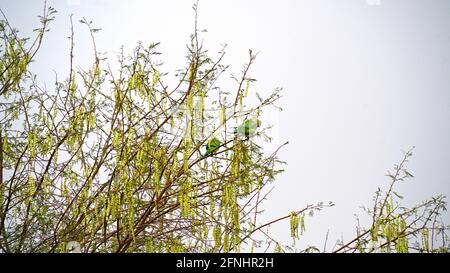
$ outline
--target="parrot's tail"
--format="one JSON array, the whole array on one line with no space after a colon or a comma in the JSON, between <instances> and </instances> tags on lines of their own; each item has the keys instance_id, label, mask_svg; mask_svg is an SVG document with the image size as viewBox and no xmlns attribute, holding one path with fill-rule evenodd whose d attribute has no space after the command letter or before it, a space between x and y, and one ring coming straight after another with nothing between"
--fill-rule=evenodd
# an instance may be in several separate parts
<instances>
[{"instance_id":1,"label":"parrot's tail","mask_svg":"<svg viewBox=\"0 0 450 273\"><path fill-rule=\"evenodd\" d=\"M211 154L206 151L205 153L201 155L201 159L204 159L206 158Z\"/></svg>"}]
</instances>

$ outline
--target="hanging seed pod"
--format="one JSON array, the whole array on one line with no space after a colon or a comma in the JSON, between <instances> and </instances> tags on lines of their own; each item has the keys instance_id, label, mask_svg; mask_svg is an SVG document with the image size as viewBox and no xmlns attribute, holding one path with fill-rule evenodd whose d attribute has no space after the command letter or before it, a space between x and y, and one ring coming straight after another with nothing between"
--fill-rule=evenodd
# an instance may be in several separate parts
<instances>
[{"instance_id":1,"label":"hanging seed pod","mask_svg":"<svg viewBox=\"0 0 450 273\"><path fill-rule=\"evenodd\" d=\"M241 112L242 114L243 110L243 96L242 92L240 92L239 97L239 112Z\"/></svg>"},{"instance_id":2,"label":"hanging seed pod","mask_svg":"<svg viewBox=\"0 0 450 273\"><path fill-rule=\"evenodd\" d=\"M227 253L230 251L229 238L229 232L227 228L225 228L225 231L223 241L223 250L226 254Z\"/></svg>"},{"instance_id":3,"label":"hanging seed pod","mask_svg":"<svg viewBox=\"0 0 450 273\"><path fill-rule=\"evenodd\" d=\"M187 100L187 107L189 116L192 117L193 115L193 105L194 95L192 92L188 95Z\"/></svg>"},{"instance_id":4,"label":"hanging seed pod","mask_svg":"<svg viewBox=\"0 0 450 273\"><path fill-rule=\"evenodd\" d=\"M226 108L225 110L225 105L221 105L220 111L219 114L220 117L219 117L221 124L221 125L225 124L226 120L226 113L225 115L226 111L225 113Z\"/></svg>"},{"instance_id":5,"label":"hanging seed pod","mask_svg":"<svg viewBox=\"0 0 450 273\"><path fill-rule=\"evenodd\" d=\"M28 142L30 153L30 158L33 159L35 158L36 154L36 148L37 150L36 143L36 137L37 139L36 133L36 129L32 129L34 130L28 132Z\"/></svg>"},{"instance_id":6,"label":"hanging seed pod","mask_svg":"<svg viewBox=\"0 0 450 273\"><path fill-rule=\"evenodd\" d=\"M250 81L248 79L246 82L246 85L244 93L244 97L247 97L248 95Z\"/></svg>"},{"instance_id":7,"label":"hanging seed pod","mask_svg":"<svg viewBox=\"0 0 450 273\"><path fill-rule=\"evenodd\" d=\"M422 247L424 251L429 252L429 232L428 228L424 228L423 230L422 228Z\"/></svg>"},{"instance_id":8,"label":"hanging seed pod","mask_svg":"<svg viewBox=\"0 0 450 273\"><path fill-rule=\"evenodd\" d=\"M28 177L28 204L31 204L34 195L36 191L34 176L30 175Z\"/></svg>"},{"instance_id":9,"label":"hanging seed pod","mask_svg":"<svg viewBox=\"0 0 450 273\"><path fill-rule=\"evenodd\" d=\"M290 228L291 236L294 240L299 237L298 236L299 220L300 222L298 214L295 212L291 212L290 221Z\"/></svg>"},{"instance_id":10,"label":"hanging seed pod","mask_svg":"<svg viewBox=\"0 0 450 273\"><path fill-rule=\"evenodd\" d=\"M301 228L300 234L303 235L303 234L306 230L305 223L305 215L303 214L301 215L300 224L300 230Z\"/></svg>"}]
</instances>

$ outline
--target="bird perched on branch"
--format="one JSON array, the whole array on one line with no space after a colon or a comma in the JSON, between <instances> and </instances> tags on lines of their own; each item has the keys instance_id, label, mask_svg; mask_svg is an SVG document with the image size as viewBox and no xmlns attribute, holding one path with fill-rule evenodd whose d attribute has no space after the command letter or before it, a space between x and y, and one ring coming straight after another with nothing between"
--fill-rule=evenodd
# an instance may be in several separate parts
<instances>
[{"instance_id":1,"label":"bird perched on branch","mask_svg":"<svg viewBox=\"0 0 450 273\"><path fill-rule=\"evenodd\" d=\"M218 150L221 144L221 141L215 137L214 137L208 141L205 146L206 150L205 155L204 153L203 158L207 157L212 154Z\"/></svg>"},{"instance_id":2,"label":"bird perched on branch","mask_svg":"<svg viewBox=\"0 0 450 273\"><path fill-rule=\"evenodd\" d=\"M257 128L261 126L261 121L258 119L247 119L238 127L234 128L234 134L237 138L237 136L244 137L247 139L252 135L254 134Z\"/></svg>"}]
</instances>

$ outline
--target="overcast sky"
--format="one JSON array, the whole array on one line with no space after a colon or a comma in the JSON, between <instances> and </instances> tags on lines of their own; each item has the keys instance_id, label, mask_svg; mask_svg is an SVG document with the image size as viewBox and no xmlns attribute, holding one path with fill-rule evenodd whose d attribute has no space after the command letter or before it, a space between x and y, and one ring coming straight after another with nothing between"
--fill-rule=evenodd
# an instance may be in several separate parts
<instances>
[{"instance_id":1,"label":"overcast sky","mask_svg":"<svg viewBox=\"0 0 450 273\"><path fill-rule=\"evenodd\" d=\"M279 102L284 112L272 114L267 122L274 123L275 144L291 142L280 154L280 158L288 162L285 173L279 176L269 199L265 204L267 219L285 215L308 204L320 201L333 201L337 205L306 220L307 232L299 241L299 248L311 244L322 248L326 233L330 229L328 247L332 246L341 235L349 240L355 233L355 213L362 213L358 206L371 204L373 194L378 187L386 187L390 181L384 175L403 157L402 151L416 146L409 168L416 178L400 185L398 192L405 195L405 205L411 205L439 194L450 195L450 1L426 0L356 0L338 1L312 0L244 1L202 0L199 7L199 27L209 29L202 37L211 53L218 51L223 43L228 44L226 63L231 65L231 72L238 73L247 59L248 49L260 52L250 75L259 80L252 88L262 94L269 94L275 87L283 87L283 99ZM160 50L168 72L185 64L185 46L193 27L192 1L181 0L155 1L138 1L72 0L68 1L47 1L59 11L33 69L51 86L52 70L67 72L69 57L69 14L73 13L76 22L83 17L94 21L94 25L103 29L97 36L97 46L100 51L117 52L122 45L129 51L139 42L161 42ZM42 11L43 1L0 0L0 5L12 24L26 34L38 25L37 15ZM92 63L92 53L86 30L81 24L75 23L75 61L79 67ZM287 244L291 242L289 235L289 222L272 226L272 235ZM450 217L447 213L443 219L450 224Z\"/></svg>"}]
</instances>

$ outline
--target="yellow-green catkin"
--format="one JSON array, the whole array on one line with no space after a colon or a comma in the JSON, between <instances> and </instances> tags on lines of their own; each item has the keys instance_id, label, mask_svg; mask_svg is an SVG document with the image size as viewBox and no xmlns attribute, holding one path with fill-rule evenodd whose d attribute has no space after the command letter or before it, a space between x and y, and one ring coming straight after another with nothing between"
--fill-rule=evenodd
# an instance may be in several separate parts
<instances>
[{"instance_id":1,"label":"yellow-green catkin","mask_svg":"<svg viewBox=\"0 0 450 273\"><path fill-rule=\"evenodd\" d=\"M373 242L377 242L378 240L378 236L380 225L380 221L381 220L377 219L374 224L371 230L371 239Z\"/></svg>"},{"instance_id":2,"label":"yellow-green catkin","mask_svg":"<svg viewBox=\"0 0 450 273\"><path fill-rule=\"evenodd\" d=\"M146 241L145 247L146 249L146 253L155 253L155 246L154 241L152 237L148 237Z\"/></svg>"},{"instance_id":3,"label":"yellow-green catkin","mask_svg":"<svg viewBox=\"0 0 450 273\"><path fill-rule=\"evenodd\" d=\"M28 132L28 143L30 154L30 158L33 159L36 155L37 146L36 145L36 137L37 139L36 133L36 129L32 129L34 130Z\"/></svg>"},{"instance_id":4,"label":"yellow-green catkin","mask_svg":"<svg viewBox=\"0 0 450 273\"><path fill-rule=\"evenodd\" d=\"M222 245L222 230L220 225L218 224L214 226L213 230L214 248L216 250L218 250Z\"/></svg>"},{"instance_id":5,"label":"yellow-green catkin","mask_svg":"<svg viewBox=\"0 0 450 273\"><path fill-rule=\"evenodd\" d=\"M294 240L298 238L298 231L299 227L300 219L299 215L295 212L291 212L290 221L290 228L291 236Z\"/></svg>"},{"instance_id":6,"label":"yellow-green catkin","mask_svg":"<svg viewBox=\"0 0 450 273\"><path fill-rule=\"evenodd\" d=\"M180 205L181 211L181 217L186 218L188 218L191 214L191 194L192 188L191 179L187 176L182 182L180 189L179 194L178 200Z\"/></svg>"},{"instance_id":7,"label":"yellow-green catkin","mask_svg":"<svg viewBox=\"0 0 450 273\"><path fill-rule=\"evenodd\" d=\"M305 214L302 214L300 220L300 234L303 235L303 234L306 230L305 221Z\"/></svg>"},{"instance_id":8,"label":"yellow-green catkin","mask_svg":"<svg viewBox=\"0 0 450 273\"><path fill-rule=\"evenodd\" d=\"M221 125L225 124L226 120L226 110L225 105L221 105L220 111L219 113L219 117L221 124Z\"/></svg>"},{"instance_id":9,"label":"yellow-green catkin","mask_svg":"<svg viewBox=\"0 0 450 273\"><path fill-rule=\"evenodd\" d=\"M189 117L193 118L193 114L194 106L193 108L194 100L194 95L192 92L188 95L187 100L187 106Z\"/></svg>"},{"instance_id":10,"label":"yellow-green catkin","mask_svg":"<svg viewBox=\"0 0 450 273\"><path fill-rule=\"evenodd\" d=\"M422 245L423 251L428 252L430 251L429 246L429 232L428 228L424 228L423 230L422 228Z\"/></svg>"},{"instance_id":11,"label":"yellow-green catkin","mask_svg":"<svg viewBox=\"0 0 450 273\"><path fill-rule=\"evenodd\" d=\"M241 92L239 95L239 111L242 112L243 110L243 95Z\"/></svg>"},{"instance_id":12,"label":"yellow-green catkin","mask_svg":"<svg viewBox=\"0 0 450 273\"><path fill-rule=\"evenodd\" d=\"M247 97L248 95L250 81L248 79L246 82L246 85L244 93L244 97Z\"/></svg>"},{"instance_id":13,"label":"yellow-green catkin","mask_svg":"<svg viewBox=\"0 0 450 273\"><path fill-rule=\"evenodd\" d=\"M397 242L397 252L400 253L407 253L409 252L408 239L406 235L405 234L407 227L406 221L403 219L400 220L399 229L399 238Z\"/></svg>"},{"instance_id":14,"label":"yellow-green catkin","mask_svg":"<svg viewBox=\"0 0 450 273\"><path fill-rule=\"evenodd\" d=\"M153 75L151 90L151 94L152 98L156 100L156 87L160 78L160 73L159 71L155 69Z\"/></svg>"},{"instance_id":15,"label":"yellow-green catkin","mask_svg":"<svg viewBox=\"0 0 450 273\"><path fill-rule=\"evenodd\" d=\"M237 199L232 205L232 222L233 226L232 235L232 240L234 249L238 252L240 251L240 209L237 203Z\"/></svg>"},{"instance_id":16,"label":"yellow-green catkin","mask_svg":"<svg viewBox=\"0 0 450 273\"><path fill-rule=\"evenodd\" d=\"M283 253L284 252L279 243L277 243L274 250L274 253Z\"/></svg>"},{"instance_id":17,"label":"yellow-green catkin","mask_svg":"<svg viewBox=\"0 0 450 273\"><path fill-rule=\"evenodd\" d=\"M8 138L7 134L6 134L2 136L3 140L3 147L2 145L3 152L4 154L8 154L10 150Z\"/></svg>"},{"instance_id":18,"label":"yellow-green catkin","mask_svg":"<svg viewBox=\"0 0 450 273\"><path fill-rule=\"evenodd\" d=\"M31 175L29 175L28 178L28 204L30 204L32 202L34 194L35 194L36 189L35 184L35 180L33 176Z\"/></svg>"},{"instance_id":19,"label":"yellow-green catkin","mask_svg":"<svg viewBox=\"0 0 450 273\"><path fill-rule=\"evenodd\" d=\"M203 123L204 117L204 110L205 92L201 90L200 90L198 94L198 98L197 109L196 114L197 112L196 119L199 123ZM203 134L203 129L202 132Z\"/></svg>"},{"instance_id":20,"label":"yellow-green catkin","mask_svg":"<svg viewBox=\"0 0 450 273\"><path fill-rule=\"evenodd\" d=\"M227 253L230 251L229 238L229 232L226 228L223 240L223 250L226 254Z\"/></svg>"},{"instance_id":21,"label":"yellow-green catkin","mask_svg":"<svg viewBox=\"0 0 450 273\"><path fill-rule=\"evenodd\" d=\"M192 146L191 133L192 135L192 121L189 119L187 123L186 130L186 132L184 142L185 145L183 153L183 162L184 172L187 173L189 172L189 159Z\"/></svg>"}]
</instances>

